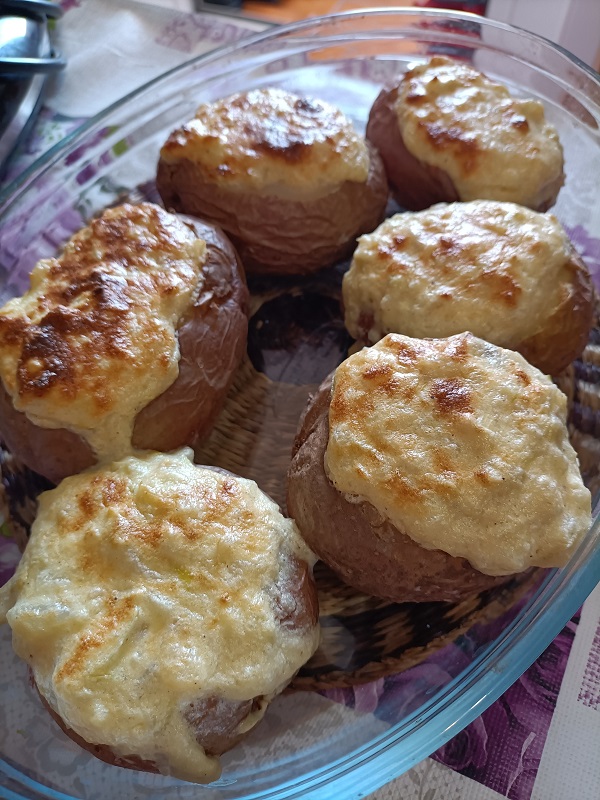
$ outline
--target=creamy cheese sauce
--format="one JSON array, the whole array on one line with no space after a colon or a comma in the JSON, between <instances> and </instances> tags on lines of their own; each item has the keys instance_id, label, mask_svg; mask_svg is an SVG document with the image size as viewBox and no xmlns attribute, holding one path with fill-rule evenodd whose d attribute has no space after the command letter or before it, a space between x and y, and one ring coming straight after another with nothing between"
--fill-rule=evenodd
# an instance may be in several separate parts
<instances>
[{"instance_id":1,"label":"creamy cheese sauce","mask_svg":"<svg viewBox=\"0 0 600 800\"><path fill-rule=\"evenodd\" d=\"M537 100L512 98L506 87L487 78L469 65L440 56L410 68L401 84L396 105L398 121L405 145L411 154L420 160L443 170L449 174L461 200L483 198L510 201L537 208L550 199L563 170L563 154L556 129L546 121L543 104Z\"/></svg>"},{"instance_id":2,"label":"creamy cheese sauce","mask_svg":"<svg viewBox=\"0 0 600 800\"><path fill-rule=\"evenodd\" d=\"M178 130L173 132L161 150L161 158L167 162L187 158L203 171L206 180L236 190L251 190L298 199L327 193L343 181L366 182L369 168L369 157L365 142L341 111L320 100L299 97L279 89L266 88L235 95L200 107L194 119Z\"/></svg>"},{"instance_id":3,"label":"creamy cheese sauce","mask_svg":"<svg viewBox=\"0 0 600 800\"><path fill-rule=\"evenodd\" d=\"M566 426L566 398L551 381L518 355L466 334L435 340L418 340L391 333L373 347L364 349L349 358L336 370L329 416L329 438L325 459L326 472L336 488L350 499L368 501L397 527L425 549L437 549L468 560L477 570L494 576L515 573L533 566L556 567L564 565L590 526L591 498L581 479L576 455L569 442Z\"/></svg>"},{"instance_id":4,"label":"creamy cheese sauce","mask_svg":"<svg viewBox=\"0 0 600 800\"><path fill-rule=\"evenodd\" d=\"M88 742L106 744L119 756L134 754L156 763L163 772L191 781L213 780L220 774L218 759L205 756L182 712L190 704L211 696L234 702L276 695L313 653L318 643L318 627L295 628L281 624L274 598L274 586L281 590L278 608L295 603L280 580L292 558L313 564L314 558L301 539L293 521L283 517L275 504L251 481L191 464L192 451L185 449L174 454L148 454L69 477L55 489L42 495L30 541L15 575L0 591L0 615L11 625L16 653L30 664L40 692L65 723ZM263 713L266 702L240 724L239 732L256 723Z\"/></svg>"},{"instance_id":5,"label":"creamy cheese sauce","mask_svg":"<svg viewBox=\"0 0 600 800\"><path fill-rule=\"evenodd\" d=\"M369 342L375 342L389 332L402 333L412 337L444 337L468 330L477 336L504 347L512 347L534 335L564 300L572 281L572 271L568 268L572 249L563 228L554 216L535 212L517 205L492 201L475 201L470 203L440 204L421 212L397 214L384 222L376 231L360 238L350 269L344 277L343 290L346 327L355 338L362 338L366 331Z\"/></svg>"},{"instance_id":6,"label":"creamy cheese sauce","mask_svg":"<svg viewBox=\"0 0 600 800\"><path fill-rule=\"evenodd\" d=\"M0 311L0 376L17 410L25 413L31 421L42 427L66 428L84 437L101 460L115 459L131 452L131 436L136 413L170 386L178 376L179 348L177 333L178 322L201 290L206 243L177 218L154 205L146 203L112 208L72 237L59 257L38 262L31 275L29 292L11 300Z\"/></svg>"}]
</instances>

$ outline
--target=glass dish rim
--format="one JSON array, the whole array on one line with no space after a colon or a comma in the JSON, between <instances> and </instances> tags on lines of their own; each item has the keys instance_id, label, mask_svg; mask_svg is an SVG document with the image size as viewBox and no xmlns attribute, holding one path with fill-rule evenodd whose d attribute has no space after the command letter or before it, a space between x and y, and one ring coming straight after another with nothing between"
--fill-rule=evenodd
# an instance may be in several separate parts
<instances>
[{"instance_id":1,"label":"glass dish rim","mask_svg":"<svg viewBox=\"0 0 600 800\"><path fill-rule=\"evenodd\" d=\"M356 9L324 16L314 17L283 25L273 25L266 22L267 28L263 31L252 34L237 42L216 48L206 53L193 57L153 78L104 108L78 126L36 159L0 191L0 221L11 202L23 192L65 152L98 123L136 98L179 72L196 65L210 64L240 50L252 47L266 39L272 39L298 32L305 28L313 28L325 23L363 16L373 18L394 15L401 17L420 16L433 19L442 18L465 22L481 22L487 27L518 34L532 41L538 41L565 56L598 83L598 75L593 68L565 48L547 38L519 27L480 16L475 13L445 9L430 9L414 7L375 7Z\"/></svg>"},{"instance_id":2,"label":"glass dish rim","mask_svg":"<svg viewBox=\"0 0 600 800\"><path fill-rule=\"evenodd\" d=\"M595 518L590 530L567 566L546 576L517 617L508 624L498 639L486 646L469 667L443 687L443 697L436 696L398 723L354 751L322 768L306 773L301 779L285 783L265 793L245 795L245 800L279 800L318 796L319 800L340 797L339 791L371 792L399 775L433 752L466 726L502 694L539 656L578 609L597 582L595 573L600 573L600 546L593 552L593 542L600 528L600 509L596 508ZM393 8L380 7L354 10L265 29L234 43L195 57L165 72L111 104L72 131L35 161L0 192L0 224L14 201L18 200L65 154L75 149L79 142L109 116L159 84L192 67L219 61L243 49L251 48L264 41L315 28L321 24L364 16L371 18L388 16L437 18L479 23L541 42L564 55L600 85L597 73L563 47L529 31L466 12L455 12L443 9ZM50 798L73 800L71 796L27 778L27 782ZM0 758L0 772L15 769ZM409 743L413 746L408 753L401 753L402 747Z\"/></svg>"}]
</instances>

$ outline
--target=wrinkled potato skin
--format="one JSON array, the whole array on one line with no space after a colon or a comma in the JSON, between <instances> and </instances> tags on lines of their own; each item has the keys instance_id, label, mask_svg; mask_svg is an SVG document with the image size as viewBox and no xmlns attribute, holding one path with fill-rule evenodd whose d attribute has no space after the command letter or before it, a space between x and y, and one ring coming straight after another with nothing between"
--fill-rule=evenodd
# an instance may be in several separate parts
<instances>
[{"instance_id":1,"label":"wrinkled potato skin","mask_svg":"<svg viewBox=\"0 0 600 800\"><path fill-rule=\"evenodd\" d=\"M454 202L460 199L451 178L445 171L425 163L414 157L405 146L398 123L395 106L398 94L398 87L387 90L382 90L374 102L370 112L366 130L366 137L378 150L383 161L388 180L393 196L402 207L413 211L422 210L438 202Z\"/></svg>"},{"instance_id":2,"label":"wrinkled potato skin","mask_svg":"<svg viewBox=\"0 0 600 800\"><path fill-rule=\"evenodd\" d=\"M365 184L345 181L332 193L314 200L301 201L272 196L233 191L205 181L199 168L191 161L185 159L172 164L160 159L157 172L157 186L165 207L182 213L200 216L222 227L232 240L247 271L257 274L307 274L328 266L349 255L354 250L356 237L374 229L383 219L388 197L387 181L382 161L375 149L367 142L370 155L369 175Z\"/></svg>"},{"instance_id":3,"label":"wrinkled potato skin","mask_svg":"<svg viewBox=\"0 0 600 800\"><path fill-rule=\"evenodd\" d=\"M424 209L438 202L453 202L461 200L451 178L444 170L421 161L411 154L406 147L400 130L395 109L398 93L398 87L382 90L374 102L370 112L365 135L377 148L383 160L392 193L397 202L405 209L415 211ZM545 185L541 194L546 199L532 210L544 212L554 205L557 196L564 182L564 177L562 173L553 180Z\"/></svg>"},{"instance_id":4,"label":"wrinkled potato skin","mask_svg":"<svg viewBox=\"0 0 600 800\"><path fill-rule=\"evenodd\" d=\"M456 602L468 595L480 592L506 581L511 576L491 577L476 570L464 559L453 557L439 550L425 550L388 521L369 502L349 503L329 480L324 470L324 457L329 435L329 407L331 391L331 378L327 378L315 395L302 421L296 440L288 478L287 506L309 547L347 583L362 592L396 602L428 602L441 601Z\"/></svg>"},{"instance_id":5,"label":"wrinkled potato skin","mask_svg":"<svg viewBox=\"0 0 600 800\"><path fill-rule=\"evenodd\" d=\"M181 357L178 376L171 386L138 413L134 427L132 443L135 448L168 451L187 444L191 445L209 432L245 350L248 324L248 292L242 267L235 251L225 235L213 226L197 220L183 220L191 224L208 245L204 287L199 297L181 323L178 332ZM30 421L24 413L15 410L8 394L0 382L0 434L13 454L31 469L55 483L96 463L95 455L83 438L67 429L43 428Z\"/></svg>"},{"instance_id":6,"label":"wrinkled potato skin","mask_svg":"<svg viewBox=\"0 0 600 800\"><path fill-rule=\"evenodd\" d=\"M93 465L96 461L95 455L87 443L77 434L65 429L42 428L31 422L25 414L14 409L11 398L0 380L0 435L10 452L32 470L42 475L54 483L58 483L64 477L81 471Z\"/></svg>"},{"instance_id":7,"label":"wrinkled potato skin","mask_svg":"<svg viewBox=\"0 0 600 800\"><path fill-rule=\"evenodd\" d=\"M563 301L546 321L542 329L514 348L530 363L546 374L556 375L564 369L574 360L580 356L587 344L594 317L595 294L592 280L589 271L573 248L568 266L571 277L571 284L565 288L566 295Z\"/></svg>"},{"instance_id":8,"label":"wrinkled potato skin","mask_svg":"<svg viewBox=\"0 0 600 800\"><path fill-rule=\"evenodd\" d=\"M206 222L182 217L207 244L207 259L204 271L203 290L178 330L180 349L179 376L170 387L138 413L131 442L135 448L168 451L180 446L202 440L210 431L234 376L235 371L245 353L248 327L248 291L242 266L235 250L223 232Z\"/></svg>"}]
</instances>

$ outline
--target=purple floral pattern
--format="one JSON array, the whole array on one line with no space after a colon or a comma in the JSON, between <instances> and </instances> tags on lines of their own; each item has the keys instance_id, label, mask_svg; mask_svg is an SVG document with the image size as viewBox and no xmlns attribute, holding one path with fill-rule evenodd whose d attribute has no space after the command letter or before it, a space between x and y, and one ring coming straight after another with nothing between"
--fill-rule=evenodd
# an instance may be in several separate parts
<instances>
[{"instance_id":1,"label":"purple floral pattern","mask_svg":"<svg viewBox=\"0 0 600 800\"><path fill-rule=\"evenodd\" d=\"M192 14L180 13L175 15L155 39L156 44L185 53L192 53L199 43L211 42L216 47L222 44L234 42L248 36L248 31L236 25L224 24L217 26L209 19Z\"/></svg>"},{"instance_id":2,"label":"purple floral pattern","mask_svg":"<svg viewBox=\"0 0 600 800\"><path fill-rule=\"evenodd\" d=\"M584 227L580 225L576 225L571 227L567 226L566 230L571 240L590 272L596 286L600 289L600 239L590 236Z\"/></svg>"},{"instance_id":3,"label":"purple floral pattern","mask_svg":"<svg viewBox=\"0 0 600 800\"><path fill-rule=\"evenodd\" d=\"M477 719L435 753L433 758L460 773L485 785L511 800L529 800L537 772L579 619L577 614L541 656L503 696L493 704ZM488 744L493 738L493 748Z\"/></svg>"},{"instance_id":4,"label":"purple floral pattern","mask_svg":"<svg viewBox=\"0 0 600 800\"><path fill-rule=\"evenodd\" d=\"M529 800L537 772L579 619L577 614L541 656L504 695L432 756L435 760L513 800ZM455 642L445 647L420 664L401 673L362 686L324 691L324 695L330 699L365 713L373 713L380 719L393 723L419 709L437 692L469 666L485 644L496 638L506 624L506 619L501 618L488 624L476 626Z\"/></svg>"}]
</instances>

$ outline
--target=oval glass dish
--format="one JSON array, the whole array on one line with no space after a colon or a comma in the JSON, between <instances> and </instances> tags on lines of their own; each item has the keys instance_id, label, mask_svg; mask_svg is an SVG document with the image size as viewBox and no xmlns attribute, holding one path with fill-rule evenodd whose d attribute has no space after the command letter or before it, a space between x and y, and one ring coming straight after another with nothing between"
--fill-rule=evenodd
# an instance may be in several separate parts
<instances>
[{"instance_id":1,"label":"oval glass dish","mask_svg":"<svg viewBox=\"0 0 600 800\"><path fill-rule=\"evenodd\" d=\"M362 797L402 773L454 736L505 691L546 648L586 598L600 576L600 535L596 500L595 523L568 565L561 570L528 572L507 585L457 605L433 603L400 606L362 596L338 583L324 568L317 569L324 635L318 652L247 739L223 759L223 777L206 788L160 776L111 767L93 758L66 738L42 708L29 683L27 667L12 654L9 627L0 629L0 687L4 717L0 738L0 784L7 798L78 800L169 800L199 797L227 800ZM124 200L157 199L154 178L159 149L171 130L191 117L200 103L259 86L277 86L337 104L362 132L371 105L383 84L402 73L410 62L441 52L467 61L509 86L514 94L542 99L551 122L557 127L564 148L566 180L554 209L598 282L600 270L600 202L597 176L600 172L600 83L593 72L561 49L529 33L470 15L399 10L358 11L282 27L185 64L107 109L49 152L0 197L0 303L23 290L36 260L55 255L69 236L105 207ZM341 322L338 291L344 264L303 281L251 281L253 308L248 353L212 435L197 452L197 460L218 465L251 478L282 504L292 437L307 396L344 356L351 344ZM570 400L570 428L586 482L597 498L600 425L595 416L599 398L600 331L595 328L583 357L558 379ZM12 528L28 528L42 483L3 453L5 514ZM359 687L376 699L366 704L353 701Z\"/></svg>"}]
</instances>

